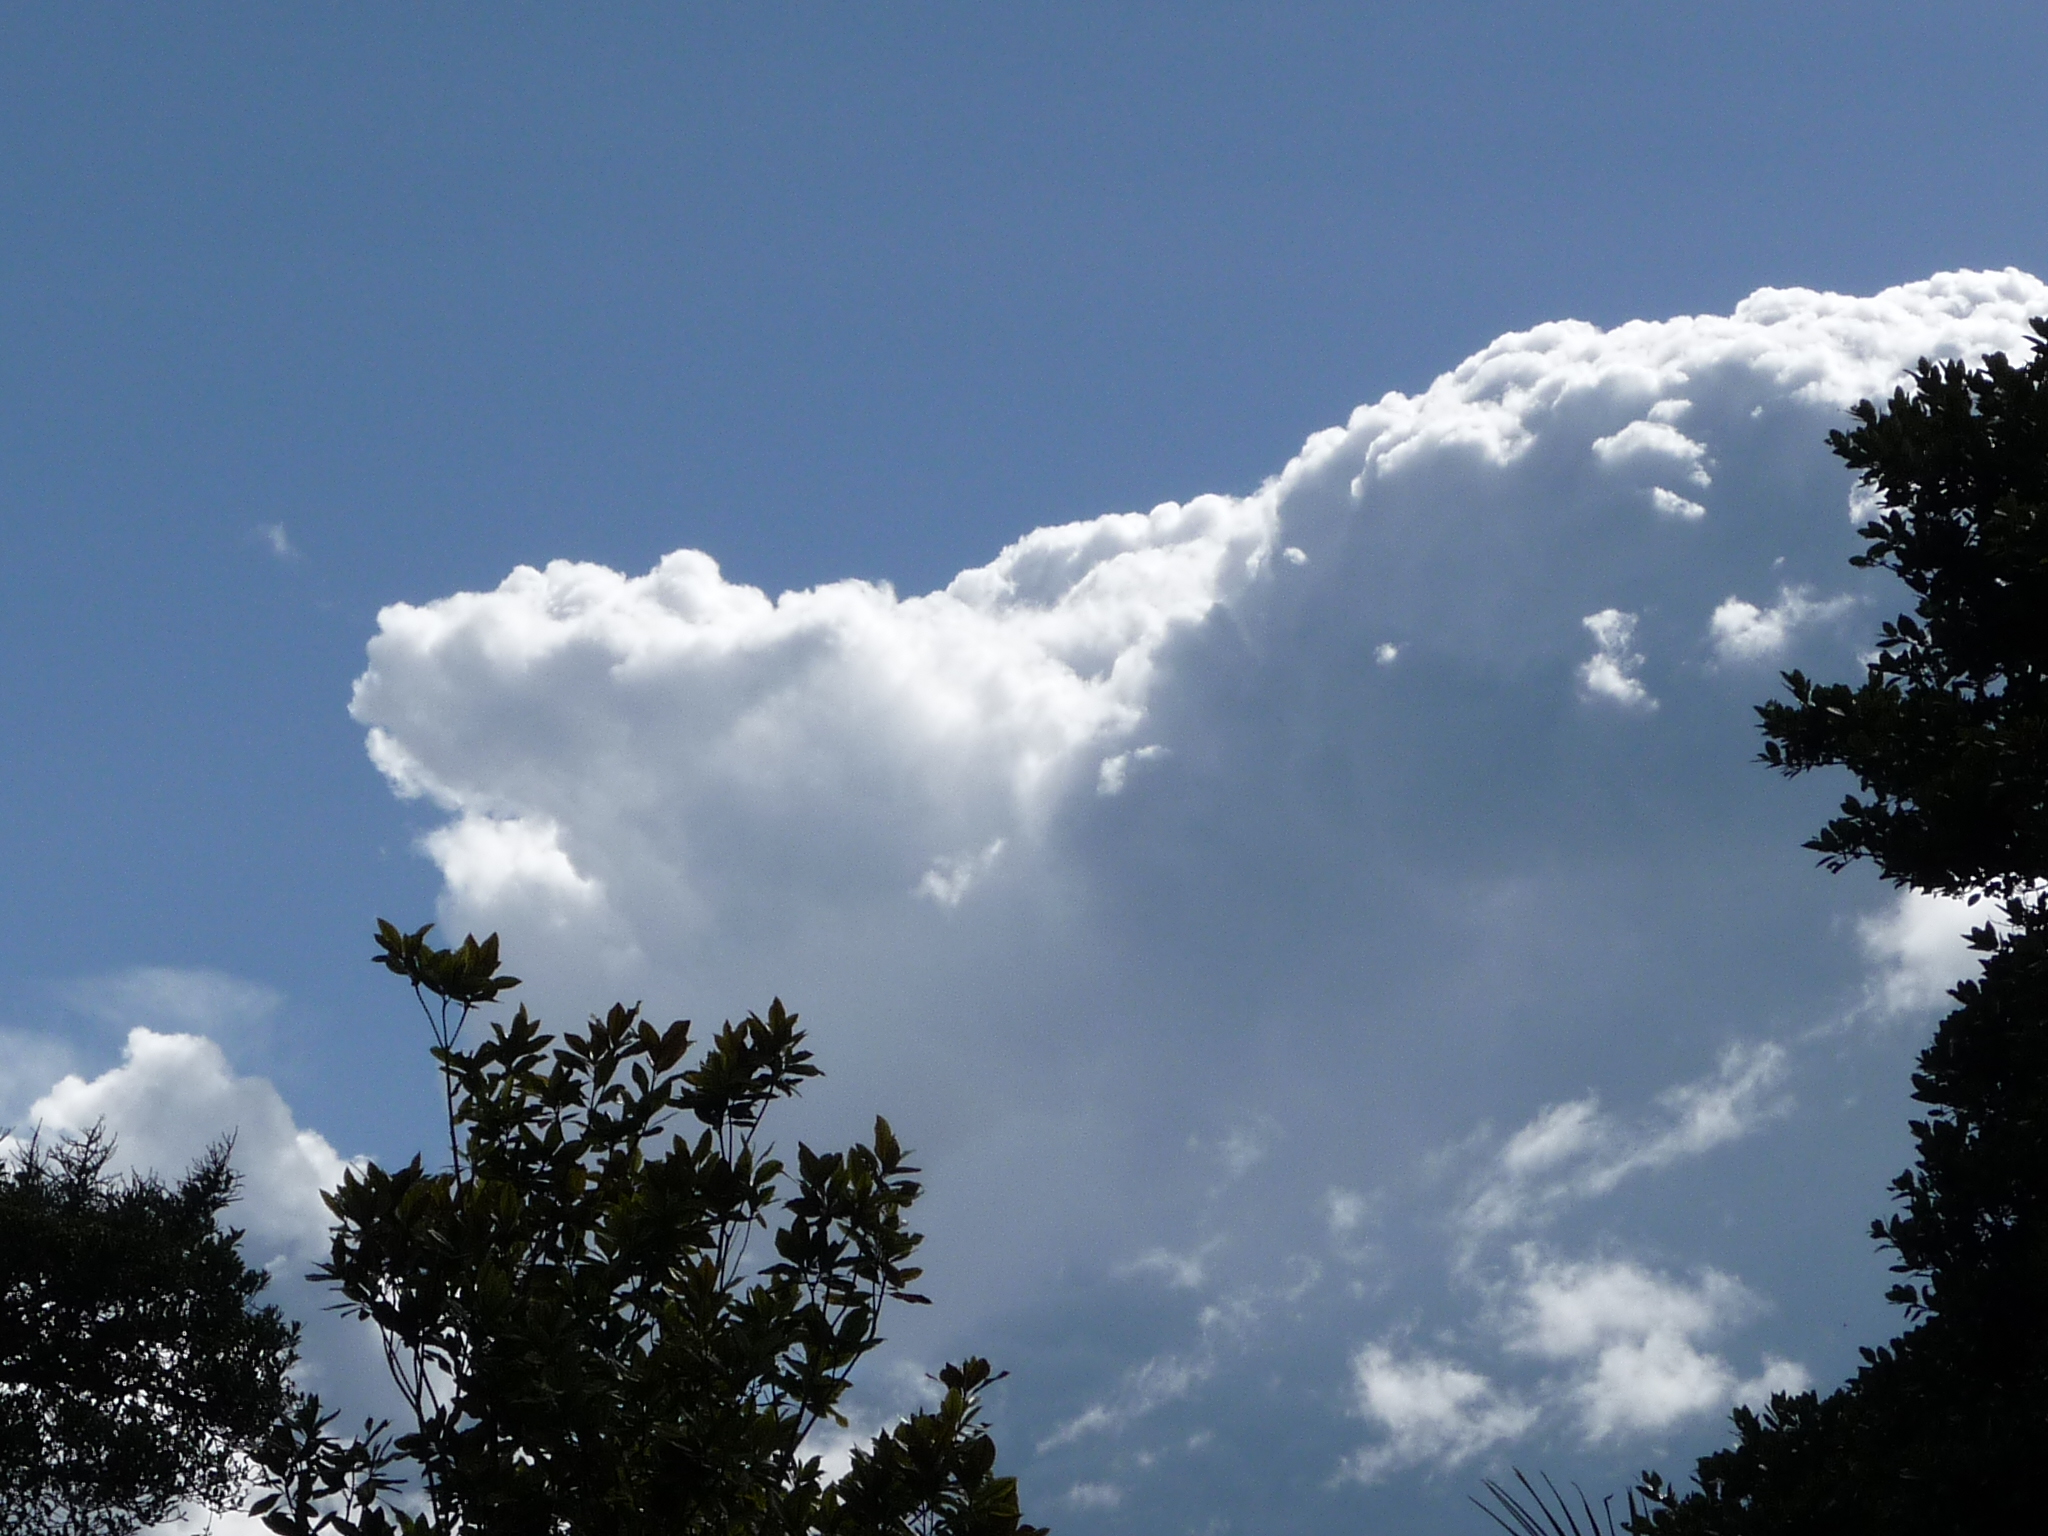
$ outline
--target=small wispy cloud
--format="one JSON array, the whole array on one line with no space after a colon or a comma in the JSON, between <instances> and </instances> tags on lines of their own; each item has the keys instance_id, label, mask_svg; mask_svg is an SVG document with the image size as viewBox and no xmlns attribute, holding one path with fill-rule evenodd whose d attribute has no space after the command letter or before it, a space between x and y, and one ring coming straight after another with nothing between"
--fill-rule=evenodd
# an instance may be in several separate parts
<instances>
[{"instance_id":1,"label":"small wispy cloud","mask_svg":"<svg viewBox=\"0 0 2048 1536\"><path fill-rule=\"evenodd\" d=\"M998 837L975 853L941 857L935 860L922 876L915 892L944 907L957 907L977 880L989 870L1003 851L1005 839Z\"/></svg>"},{"instance_id":2,"label":"small wispy cloud","mask_svg":"<svg viewBox=\"0 0 2048 1536\"><path fill-rule=\"evenodd\" d=\"M1150 1250L1135 1259L1116 1267L1112 1272L1114 1278L1127 1279L1142 1276L1156 1276L1171 1288L1194 1290L1205 1284L1208 1278L1207 1260L1222 1246L1222 1239L1216 1236L1189 1252L1178 1252L1162 1247Z\"/></svg>"},{"instance_id":3,"label":"small wispy cloud","mask_svg":"<svg viewBox=\"0 0 2048 1536\"><path fill-rule=\"evenodd\" d=\"M1709 622L1710 637L1717 659L1724 664L1767 661L1781 655L1799 630L1841 617L1856 606L1855 598L1845 595L1819 600L1812 598L1810 589L1802 586L1781 587L1776 603L1766 609L1731 595L1714 609Z\"/></svg>"},{"instance_id":4,"label":"small wispy cloud","mask_svg":"<svg viewBox=\"0 0 2048 1536\"><path fill-rule=\"evenodd\" d=\"M1586 696L1630 708L1653 710L1657 704L1637 675L1646 658L1632 648L1638 621L1637 615L1612 608L1584 617L1581 624L1595 639L1597 651L1578 671Z\"/></svg>"},{"instance_id":5,"label":"small wispy cloud","mask_svg":"<svg viewBox=\"0 0 2048 1536\"><path fill-rule=\"evenodd\" d=\"M1201 1307L1196 1319L1196 1338L1187 1348L1162 1352L1127 1370L1115 1391L1062 1423L1035 1445L1040 1454L1091 1436L1113 1434L1169 1404L1189 1397L1216 1376L1226 1356L1243 1352L1275 1306L1297 1303L1321 1282L1322 1268L1312 1260L1296 1255L1282 1266L1292 1274L1276 1283L1255 1283L1234 1288Z\"/></svg>"},{"instance_id":6,"label":"small wispy cloud","mask_svg":"<svg viewBox=\"0 0 2048 1536\"><path fill-rule=\"evenodd\" d=\"M1223 1185L1236 1183L1265 1160L1282 1137L1281 1127L1269 1115L1255 1114L1236 1118L1218 1135L1212 1138L1190 1134L1187 1143L1188 1151L1205 1160L1211 1160L1221 1169Z\"/></svg>"},{"instance_id":7,"label":"small wispy cloud","mask_svg":"<svg viewBox=\"0 0 2048 1536\"><path fill-rule=\"evenodd\" d=\"M1098 1482L1077 1482L1070 1487L1064 1496L1066 1503L1077 1510L1103 1510L1117 1508L1123 1502L1124 1490L1114 1483Z\"/></svg>"},{"instance_id":8,"label":"small wispy cloud","mask_svg":"<svg viewBox=\"0 0 2048 1536\"><path fill-rule=\"evenodd\" d=\"M68 1043L51 1035L0 1027L0 1136L17 1127L31 1101L40 1095L56 1079L73 1069L74 1055Z\"/></svg>"},{"instance_id":9,"label":"small wispy cloud","mask_svg":"<svg viewBox=\"0 0 2048 1536\"><path fill-rule=\"evenodd\" d=\"M1206 1347L1185 1353L1165 1353L1146 1360L1126 1373L1118 1391L1111 1398L1092 1404L1057 1428L1035 1446L1040 1454L1092 1435L1113 1432L1167 1404L1186 1397L1214 1376L1218 1362L1214 1350Z\"/></svg>"},{"instance_id":10,"label":"small wispy cloud","mask_svg":"<svg viewBox=\"0 0 2048 1536\"><path fill-rule=\"evenodd\" d=\"M276 558L282 561L295 561L302 558L302 552L291 539L283 522L272 522L257 525L253 532L261 544Z\"/></svg>"},{"instance_id":11,"label":"small wispy cloud","mask_svg":"<svg viewBox=\"0 0 2048 1536\"><path fill-rule=\"evenodd\" d=\"M1328 1229L1334 1239L1350 1238L1368 1226L1375 1214L1375 1200L1370 1194L1336 1187L1332 1187L1325 1192L1324 1205Z\"/></svg>"},{"instance_id":12,"label":"small wispy cloud","mask_svg":"<svg viewBox=\"0 0 2048 1536\"><path fill-rule=\"evenodd\" d=\"M1508 1139L1473 1188L1459 1216L1460 1224L1474 1236L1540 1223L1565 1205L1607 1194L1635 1173L1657 1169L1739 1138L1789 1107L1789 1100L1778 1091L1788 1068L1785 1048L1769 1042L1730 1045L1711 1076L1675 1086L1656 1096L1650 1113L1630 1123L1603 1111L1595 1094L1547 1106Z\"/></svg>"},{"instance_id":13,"label":"small wispy cloud","mask_svg":"<svg viewBox=\"0 0 2048 1536\"><path fill-rule=\"evenodd\" d=\"M176 967L136 967L70 982L60 990L65 1002L80 1013L124 1030L136 1027L213 1036L235 1033L268 1020L282 1004L282 994L267 985L212 969Z\"/></svg>"},{"instance_id":14,"label":"small wispy cloud","mask_svg":"<svg viewBox=\"0 0 2048 1536\"><path fill-rule=\"evenodd\" d=\"M1127 781L1131 767L1151 762L1165 756L1167 749L1157 744L1144 746L1106 758L1101 763L1098 770L1097 791L1101 796L1112 796L1121 793Z\"/></svg>"}]
</instances>

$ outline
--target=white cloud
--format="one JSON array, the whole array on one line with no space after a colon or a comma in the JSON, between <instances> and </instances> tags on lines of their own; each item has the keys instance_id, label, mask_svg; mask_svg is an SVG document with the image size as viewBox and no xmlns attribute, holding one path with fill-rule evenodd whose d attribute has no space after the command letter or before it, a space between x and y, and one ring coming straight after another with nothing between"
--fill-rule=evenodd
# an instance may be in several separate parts
<instances>
[{"instance_id":1,"label":"white cloud","mask_svg":"<svg viewBox=\"0 0 2048 1536\"><path fill-rule=\"evenodd\" d=\"M1220 1245L1220 1239L1213 1239L1190 1252L1177 1252L1164 1248L1155 1248L1112 1271L1119 1279L1142 1275L1156 1275L1172 1288L1196 1290L1204 1285L1209 1277L1206 1262Z\"/></svg>"},{"instance_id":2,"label":"white cloud","mask_svg":"<svg viewBox=\"0 0 2048 1536\"><path fill-rule=\"evenodd\" d=\"M1797 630L1841 617L1856 606L1855 598L1847 595L1815 601L1806 587L1783 587L1775 603L1768 610L1731 595L1716 607L1709 620L1710 636L1718 659L1724 663L1753 662L1774 659L1784 652Z\"/></svg>"},{"instance_id":3,"label":"white cloud","mask_svg":"<svg viewBox=\"0 0 2048 1536\"><path fill-rule=\"evenodd\" d=\"M1375 1203L1372 1196L1356 1191L1333 1187L1326 1191L1324 1203L1329 1231L1334 1239L1348 1238L1364 1229L1373 1218Z\"/></svg>"},{"instance_id":4,"label":"white cloud","mask_svg":"<svg viewBox=\"0 0 2048 1536\"><path fill-rule=\"evenodd\" d=\"M1664 419L1641 419L1628 424L1618 432L1595 440L1591 448L1596 457L1609 466L1646 465L1654 471L1674 472L1692 486L1703 489L1712 485L1711 477L1704 463L1706 452L1704 445L1691 439Z\"/></svg>"},{"instance_id":5,"label":"white cloud","mask_svg":"<svg viewBox=\"0 0 2048 1536\"><path fill-rule=\"evenodd\" d=\"M1099 795L1111 796L1122 793L1132 765L1153 762L1165 756L1166 749L1155 744L1144 746L1103 759L1098 771L1097 790Z\"/></svg>"},{"instance_id":6,"label":"white cloud","mask_svg":"<svg viewBox=\"0 0 2048 1536\"><path fill-rule=\"evenodd\" d=\"M1114 1484L1103 1482L1078 1482L1069 1487L1063 1498L1071 1507L1081 1510L1101 1510L1118 1508L1124 1500L1124 1490Z\"/></svg>"},{"instance_id":7,"label":"white cloud","mask_svg":"<svg viewBox=\"0 0 2048 1536\"><path fill-rule=\"evenodd\" d=\"M319 1194L339 1181L346 1163L318 1133L298 1127L289 1108L267 1080L234 1076L217 1044L200 1036L131 1029L121 1065L93 1079L66 1075L30 1108L30 1121L52 1132L83 1130L104 1119L118 1137L121 1164L175 1175L203 1154L209 1144L225 1133L235 1138L234 1166L243 1180L234 1220L247 1232L247 1251L258 1266L280 1256L297 1265L325 1252L329 1218Z\"/></svg>"},{"instance_id":8,"label":"white cloud","mask_svg":"<svg viewBox=\"0 0 2048 1536\"><path fill-rule=\"evenodd\" d=\"M1730 1406L1737 1404L1753 1407L1762 1407L1776 1394L1797 1394L1813 1388L1815 1384L1813 1375L1803 1364L1774 1354L1767 1353L1762 1356L1761 1368L1757 1375L1738 1382L1731 1395Z\"/></svg>"},{"instance_id":9,"label":"white cloud","mask_svg":"<svg viewBox=\"0 0 2048 1536\"><path fill-rule=\"evenodd\" d=\"M372 755L401 792L426 795L457 814L458 835L428 843L458 903L485 911L500 905L508 870L573 897L651 879L688 895L671 917L717 899L736 849L783 842L804 822L816 853L849 869L898 867L900 884L946 900L957 877L939 864L1037 827L1097 748L1124 742L1143 719L1164 645L1247 582L1274 529L1271 498L1209 498L1036 531L937 593L901 600L889 588L851 580L777 598L726 582L709 556L681 550L641 578L567 561L515 571L496 591L386 609L352 708L375 731ZM505 827L528 829L506 856Z\"/></svg>"},{"instance_id":10,"label":"white cloud","mask_svg":"<svg viewBox=\"0 0 2048 1536\"><path fill-rule=\"evenodd\" d=\"M1802 1368L1770 1357L1758 1379L1742 1383L1725 1359L1702 1348L1702 1343L1752 1316L1760 1304L1735 1278L1709 1267L1690 1284L1623 1260L1565 1263L1525 1246L1516 1253L1521 1272L1506 1329L1510 1349L1577 1368L1567 1390L1587 1439L1601 1442L1623 1433L1661 1430L1680 1420L1779 1390L1794 1390L1807 1384Z\"/></svg>"},{"instance_id":11,"label":"white cloud","mask_svg":"<svg viewBox=\"0 0 2048 1536\"><path fill-rule=\"evenodd\" d=\"M1423 1464L1452 1468L1495 1445L1521 1436L1534 1426L1539 1410L1497 1387L1489 1378L1455 1363L1425 1354L1399 1355L1384 1341L1362 1347L1352 1359L1354 1412L1382 1431L1385 1437L1346 1458L1338 1475L1365 1483L1377 1482L1396 1470Z\"/></svg>"},{"instance_id":12,"label":"white cloud","mask_svg":"<svg viewBox=\"0 0 2048 1536\"><path fill-rule=\"evenodd\" d=\"M1239 1179L1265 1159L1278 1135L1277 1127L1267 1121L1235 1124L1217 1143L1215 1150L1228 1178Z\"/></svg>"},{"instance_id":13,"label":"white cloud","mask_svg":"<svg viewBox=\"0 0 2048 1536\"><path fill-rule=\"evenodd\" d=\"M1994 915L1985 905L1972 906L1964 899L1906 890L1896 893L1888 910L1857 919L1857 934L1866 958L1877 968L1869 1001L1882 1014L1890 1016L1945 1010L1952 1005L1948 989L1977 969L1978 957L1969 948L1965 935Z\"/></svg>"},{"instance_id":14,"label":"white cloud","mask_svg":"<svg viewBox=\"0 0 2048 1536\"><path fill-rule=\"evenodd\" d=\"M1646 658L1631 649L1638 624L1638 616L1611 607L1583 618L1582 625L1595 639L1597 651L1580 669L1580 679L1588 695L1630 708L1656 709L1657 705L1637 675Z\"/></svg>"},{"instance_id":15,"label":"white cloud","mask_svg":"<svg viewBox=\"0 0 2048 1536\"><path fill-rule=\"evenodd\" d=\"M973 854L938 858L922 876L917 887L918 893L945 907L958 906L975 882L991 868L1003 851L1006 839L996 838L984 848Z\"/></svg>"},{"instance_id":16,"label":"white cloud","mask_svg":"<svg viewBox=\"0 0 2048 1536\"><path fill-rule=\"evenodd\" d=\"M1594 1150L1611 1139L1611 1131L1600 1115L1597 1098L1591 1097L1545 1107L1535 1119L1512 1136L1499 1156L1502 1169L1512 1177L1523 1178L1550 1170L1557 1165Z\"/></svg>"},{"instance_id":17,"label":"white cloud","mask_svg":"<svg viewBox=\"0 0 2048 1536\"><path fill-rule=\"evenodd\" d=\"M300 558L300 552L289 537L285 526L281 521L258 525L255 531L256 535L273 556L280 560L290 561Z\"/></svg>"},{"instance_id":18,"label":"white cloud","mask_svg":"<svg viewBox=\"0 0 2048 1536\"><path fill-rule=\"evenodd\" d=\"M1515 1337L1519 1348L1552 1359L1581 1359L1595 1354L1615 1339L1637 1339L1667 1333L1687 1337L1714 1331L1754 1309L1754 1299L1734 1278L1708 1269L1692 1288L1627 1262L1565 1263L1548 1259L1526 1244L1516 1252L1524 1272L1518 1301L1524 1312Z\"/></svg>"},{"instance_id":19,"label":"white cloud","mask_svg":"<svg viewBox=\"0 0 2048 1536\"><path fill-rule=\"evenodd\" d=\"M1728 1046L1711 1076L1669 1088L1656 1096L1650 1113L1630 1123L1603 1112L1595 1094L1547 1106L1508 1139L1474 1187L1459 1217L1470 1233L1489 1233L1539 1223L1569 1204L1608 1194L1633 1174L1662 1168L1742 1137L1790 1106L1780 1089L1787 1071L1787 1051L1775 1042Z\"/></svg>"},{"instance_id":20,"label":"white cloud","mask_svg":"<svg viewBox=\"0 0 2048 1536\"><path fill-rule=\"evenodd\" d=\"M477 902L500 907L521 900L559 903L573 910L587 906L602 898L598 883L579 873L560 843L561 828L549 818L536 816L499 817L467 812L456 821L427 835L424 845L453 887L469 893Z\"/></svg>"},{"instance_id":21,"label":"white cloud","mask_svg":"<svg viewBox=\"0 0 2048 1536\"><path fill-rule=\"evenodd\" d=\"M1660 486L1651 488L1650 495L1652 507L1662 515L1689 521L1701 519L1706 515L1706 508L1698 502L1680 495Z\"/></svg>"}]
</instances>

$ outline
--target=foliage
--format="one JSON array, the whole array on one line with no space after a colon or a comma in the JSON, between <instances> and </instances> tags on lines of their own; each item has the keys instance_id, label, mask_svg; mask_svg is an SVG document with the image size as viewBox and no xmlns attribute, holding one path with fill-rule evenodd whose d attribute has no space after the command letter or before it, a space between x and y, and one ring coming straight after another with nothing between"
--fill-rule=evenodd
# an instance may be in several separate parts
<instances>
[{"instance_id":1,"label":"foliage","mask_svg":"<svg viewBox=\"0 0 2048 1536\"><path fill-rule=\"evenodd\" d=\"M2048 322L2035 320L2034 357L2023 367L1993 355L1978 369L1926 362L1882 410L1866 401L1831 445L1883 504L1856 564L1893 570L1917 597L1915 613L1886 624L1862 685L1816 685L1796 671L1785 676L1792 699L1761 706L1766 761L1791 775L1830 765L1850 768L1863 788L1810 844L1834 870L1866 858L1896 884L1993 902L2003 919L1970 935L1983 960L1921 1056L1912 1086L1927 1115L1911 1122L1918 1161L1892 1185L1901 1210L1871 1229L1904 1278L1889 1291L1912 1325L1831 1396L1779 1394L1764 1411L1736 1410L1737 1444L1700 1460L1696 1490L1685 1495L1648 1473L1640 1490L1654 1507L1630 1528L1667 1536L1715 1533L2028 1529L2040 1520L2030 1468L2048 1443L2048 898L2048 398Z\"/></svg>"},{"instance_id":2,"label":"foliage","mask_svg":"<svg viewBox=\"0 0 2048 1536\"><path fill-rule=\"evenodd\" d=\"M1471 1502L1511 1536L1617 1536L1612 1494L1605 1498L1597 1515L1584 1491L1573 1485L1580 1502L1577 1513L1547 1475L1543 1475L1544 1490L1538 1490L1518 1468L1513 1473L1528 1500L1490 1478L1482 1481L1494 1508L1475 1498ZM1631 1516L1637 1510L1633 1495L1629 1500ZM1585 1526L1579 1524L1578 1512L1585 1514Z\"/></svg>"},{"instance_id":3,"label":"foliage","mask_svg":"<svg viewBox=\"0 0 2048 1536\"><path fill-rule=\"evenodd\" d=\"M1816 684L1795 670L1785 678L1792 699L1761 705L1766 761L1792 775L1835 764L1851 769L1863 786L1810 844L1833 870L1867 857L1892 881L1927 891L2002 897L2026 890L2048 866L2048 523L2048 347L2039 338L2025 367L1993 354L1975 371L1956 361L1918 364L1911 393L1901 387L1883 409L1865 400L1853 410L1858 427L1829 436L1834 450L1880 498L1882 514L1859 531L1868 546L1851 563L1893 571L1917 597L1915 613L1885 624L1862 685ZM2037 337L2048 338L2048 322L2036 320Z\"/></svg>"},{"instance_id":4,"label":"foliage","mask_svg":"<svg viewBox=\"0 0 2048 1536\"><path fill-rule=\"evenodd\" d=\"M225 1508L242 1494L254 1449L289 1400L297 1332L273 1307L252 1305L268 1278L243 1262L239 1232L218 1224L237 1187L227 1141L216 1145L173 1187L152 1176L113 1177L108 1170L115 1142L99 1127L51 1145L33 1136L0 1164L0 1536L121 1536L173 1516L189 1503Z\"/></svg>"},{"instance_id":5,"label":"foliage","mask_svg":"<svg viewBox=\"0 0 2048 1536\"><path fill-rule=\"evenodd\" d=\"M556 1040L523 1007L470 1049L460 1042L471 1013L518 983L499 974L496 937L446 950L381 923L377 961L409 982L427 1013L447 1091L451 1165L352 1172L327 1200L338 1224L320 1276L338 1289L344 1309L375 1324L414 1424L392 1439L382 1425L340 1441L315 1400L279 1427L264 1455L274 1489L256 1509L280 1536L489 1533L511 1536L635 1536L639 1533L922 1533L970 1536L1022 1534L1014 1479L996 1477L979 1398L994 1377L979 1359L945 1370L943 1402L875 1439L838 1483L827 1483L805 1437L838 1412L854 1366L877 1346L885 1302L919 1303L907 1213L920 1188L889 1123L877 1118L872 1141L837 1153L799 1147L793 1173L759 1137L766 1110L818 1074L795 1016L780 1004L721 1029L693 1059L689 1023L657 1027L623 1004ZM417 1476L418 1514L394 1490L405 1467Z\"/></svg>"}]
</instances>

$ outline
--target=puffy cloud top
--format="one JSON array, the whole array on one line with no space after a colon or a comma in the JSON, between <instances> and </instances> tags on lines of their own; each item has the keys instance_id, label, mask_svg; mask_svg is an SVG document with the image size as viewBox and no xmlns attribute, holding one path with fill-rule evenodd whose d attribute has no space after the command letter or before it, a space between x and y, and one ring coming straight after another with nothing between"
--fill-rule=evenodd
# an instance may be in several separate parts
<instances>
[{"instance_id":1,"label":"puffy cloud top","mask_svg":"<svg viewBox=\"0 0 2048 1536\"><path fill-rule=\"evenodd\" d=\"M1692 658L1705 640L1725 659L1777 655L1796 628L1838 613L1840 602L1786 587L1771 607L1715 591L1704 607L1686 572L1725 569L1732 539L1710 525L1708 489L1746 502L1719 515L1753 525L1772 510L1758 504L1754 475L1716 480L1707 465L1750 457L1789 412L1803 433L1854 399L1882 390L1918 354L1974 354L2015 344L2028 310L2045 307L2035 280L2018 273L1953 274L1863 297L1765 289L1723 316L1637 322L1610 331L1571 321L1503 337L1417 395L1390 394L1317 435L1279 476L1244 498L1215 496L1035 531L943 589L907 599L886 586L850 580L774 597L724 579L713 559L682 550L632 577L587 563L518 568L495 590L385 609L352 708L393 786L456 814L432 846L458 906L511 910L528 900L647 941L647 906L637 893L663 891L662 922L705 916L765 857L772 869L794 858L872 887L958 900L977 860L1041 833L1064 799L1122 787L1163 690L1176 684L1175 639L1202 627L1298 628L1311 616L1351 628L1367 618L1386 661L1403 645L1522 668L1571 642L1557 605L1562 587L1605 601L1581 607L1597 649L1579 670L1588 697L1647 706L1654 696L1638 670ZM1294 654L1297 671L1337 659Z\"/></svg>"},{"instance_id":2,"label":"puffy cloud top","mask_svg":"<svg viewBox=\"0 0 2048 1536\"><path fill-rule=\"evenodd\" d=\"M847 581L777 598L725 581L708 555L678 551L641 578L569 561L516 571L494 592L387 609L353 708L372 728L371 753L402 794L427 794L463 815L434 848L462 895L509 899L522 887L580 901L617 882L622 849L590 838L593 820L626 830L651 818L663 822L672 841L651 853L696 905L715 901L720 880L701 878L713 824L772 841L795 814L839 856L888 868L903 888L958 900L978 854L1013 831L1034 829L1075 783L1119 787L1128 754L1102 755L1141 726L1163 642L1248 583L1268 556L1273 518L1270 500L1205 499L1034 532L941 591L903 601L886 586ZM516 785L497 772L512 757L525 761ZM499 751L480 758L478 736L496 737ZM902 876L916 862L927 879Z\"/></svg>"}]
</instances>

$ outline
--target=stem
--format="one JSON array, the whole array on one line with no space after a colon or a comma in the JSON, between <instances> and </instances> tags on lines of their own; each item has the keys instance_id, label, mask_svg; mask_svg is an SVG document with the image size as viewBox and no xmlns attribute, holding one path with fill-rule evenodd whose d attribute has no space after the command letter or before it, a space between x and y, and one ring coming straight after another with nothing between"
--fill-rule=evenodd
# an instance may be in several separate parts
<instances>
[{"instance_id":1,"label":"stem","mask_svg":"<svg viewBox=\"0 0 2048 1536\"><path fill-rule=\"evenodd\" d=\"M423 988L415 981L412 990L428 1022L430 1033L437 1047L444 1053L451 1052L461 1033L471 1009L470 1003L462 1003L452 1031L447 1020L449 1000L441 998L438 1014L427 1004ZM464 1181L456 1124L456 1087L453 1069L445 1060L438 1063L443 1080L445 1108L451 1158L451 1173L459 1188Z\"/></svg>"}]
</instances>

